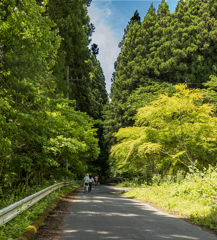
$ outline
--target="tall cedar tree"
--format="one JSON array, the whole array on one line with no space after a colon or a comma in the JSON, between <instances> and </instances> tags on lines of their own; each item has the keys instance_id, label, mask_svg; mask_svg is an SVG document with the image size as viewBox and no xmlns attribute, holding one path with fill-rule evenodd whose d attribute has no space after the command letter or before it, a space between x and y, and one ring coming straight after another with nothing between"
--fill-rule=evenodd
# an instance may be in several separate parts
<instances>
[{"instance_id":1,"label":"tall cedar tree","mask_svg":"<svg viewBox=\"0 0 217 240\"><path fill-rule=\"evenodd\" d=\"M168 28L171 21L171 16L167 2L163 0L161 4L159 6L157 12L156 20L156 24L154 25L153 36L150 40L149 53L145 58L144 61L146 61L147 68L149 69L149 77L154 76L155 76L161 81L171 81L171 75L166 74L163 79L163 74L160 74L162 64L172 56L170 54L165 56L165 46L163 46L164 43L170 40L171 42L171 34L164 33Z\"/></svg>"},{"instance_id":2,"label":"tall cedar tree","mask_svg":"<svg viewBox=\"0 0 217 240\"><path fill-rule=\"evenodd\" d=\"M217 25L215 11L217 4L213 1L209 1L191 0L186 2L182 0L178 2L175 12L171 15L166 1L162 0L156 15L153 6L151 6L141 25L135 24L131 25L125 33L122 41L119 45L122 50L115 64L115 73L113 73L113 79L111 99L113 105L123 105L126 101L126 97L130 95L133 90L141 86L143 81L146 82L152 81L176 83L188 83L189 87L203 87L202 83L208 81L210 75L216 75L216 39L216 27ZM114 144L115 140L111 135L118 130L120 126L132 126L133 122L132 120L134 113L132 109L114 108L112 113L108 110L104 113L108 116L106 122L112 129L105 132L105 136L110 144Z\"/></svg>"},{"instance_id":3,"label":"tall cedar tree","mask_svg":"<svg viewBox=\"0 0 217 240\"><path fill-rule=\"evenodd\" d=\"M119 44L121 51L115 63L115 71L113 74L113 83L111 89L111 105L120 106L127 102L127 97L137 88L141 85L140 81L143 80L147 81L145 74L148 75L148 70L146 66L145 60L145 56L149 53L148 45L150 40L153 36L152 27L155 25L156 19L155 9L152 4L147 14L142 23L139 22L137 10L135 13L126 29L122 40ZM106 117L105 126L105 138L107 142L109 148L115 143L115 139L116 138L112 137L113 133L118 131L121 126L132 126L134 122L132 119L136 112L135 110L122 106L124 107L113 107L105 110L105 119ZM135 16L137 16L137 20L135 21Z\"/></svg>"},{"instance_id":4,"label":"tall cedar tree","mask_svg":"<svg viewBox=\"0 0 217 240\"><path fill-rule=\"evenodd\" d=\"M161 22L166 24L163 35L159 45L154 40L152 44L153 46L151 56L152 62L150 62L150 67L153 68L156 75L160 81L168 81L172 83L188 83L189 87L202 87L202 83L208 81L209 75L216 74L216 58L214 53L216 53L216 19L211 14L207 1L202 1L198 0L196 1L179 1L175 11L171 16L164 16ZM163 4L167 7L167 3ZM158 47L154 48L155 44Z\"/></svg>"},{"instance_id":5,"label":"tall cedar tree","mask_svg":"<svg viewBox=\"0 0 217 240\"><path fill-rule=\"evenodd\" d=\"M106 103L107 99L105 87L105 79L101 68L99 62L94 55L90 56L88 46L90 42L89 38L94 30L94 25L89 23L89 18L85 4L88 5L92 1L75 1L71 2L63 1L49 1L46 11L42 11L44 3L41 1L30 0L21 2L9 1L1 5L0 14L5 14L4 19L0 19L6 23L0 34L1 58L0 72L4 75L0 82L0 90L4 97L8 95L10 99L10 104L18 111L12 115L9 111L6 118L7 122L17 121L19 127L15 134L11 133L14 141L10 148L10 153L1 154L6 162L5 154L9 156L11 164L16 171L7 166L11 170L11 177L17 170L18 176L15 182L24 181L28 174L27 167L20 166L24 160L26 165L32 165L35 172L31 171L36 178L40 175L41 180L43 177L44 166L48 161L53 162L52 157L42 158L47 155L43 152L43 146L45 149L45 143L49 142L51 138L59 135L64 136L56 143L60 145L62 140L70 141L75 138L63 139L67 131L73 131L73 127L69 129L64 129L70 126L60 117L58 117L59 121L55 122L56 118L53 117L53 124L45 122L52 118L47 118L48 112L57 111L52 109L50 102L54 101L53 105L68 101L57 99L60 97L66 97L67 88L66 73L66 67L70 66L70 78L84 78L82 82L72 81L77 85L70 85L70 99L77 99L77 109L86 112L95 119L101 119L102 105ZM102 138L101 128L92 145L89 149L90 153L97 146L97 138ZM84 119L86 115L82 113L75 113L85 125ZM62 165L67 157L62 156L67 153L63 151L64 152L59 159ZM44 127L51 125L55 130L55 135L52 131L50 126L50 132ZM91 154L87 154L90 158L84 161L90 165L92 160ZM0 164L0 175L7 164ZM18 120L19 113L24 119L21 125ZM74 160L74 165L82 163ZM10 139L9 135L5 135L6 139ZM77 165L74 169L80 171ZM67 108L60 111L67 112ZM76 128L76 132L79 133L79 128ZM68 111L74 112L70 107ZM84 127L88 129L89 123ZM64 166L60 166L61 172ZM88 139L91 139L91 132ZM2 113L4 118L6 113ZM72 121L72 115L69 120Z\"/></svg>"},{"instance_id":6,"label":"tall cedar tree","mask_svg":"<svg viewBox=\"0 0 217 240\"><path fill-rule=\"evenodd\" d=\"M105 88L105 79L99 60L97 60L97 55L99 51L99 49L97 45L96 44L92 44L91 52L92 54L90 58L91 60L91 67L92 65L91 74L91 86L89 89L89 103L90 101L89 113L93 118L100 121L95 127L98 128L97 135L97 137L99 140L100 153L98 158L89 164L89 172L96 173L99 177L101 182L103 181L106 176L107 178L107 172L106 172L108 168L107 162L108 156L108 152L106 151L105 142L103 134L104 127L101 121L102 117L103 106L108 103L108 97Z\"/></svg>"},{"instance_id":7,"label":"tall cedar tree","mask_svg":"<svg viewBox=\"0 0 217 240\"><path fill-rule=\"evenodd\" d=\"M25 0L21 1L7 1L0 4L0 15L5 17L0 18L0 24L1 28L0 35L1 56L0 63L0 126L1 130L0 137L0 195L6 198L12 194L12 200L14 191L21 184L25 185L26 192L28 187L40 184L45 179L61 180L67 173L70 178L71 173L66 171L64 165L67 158L70 167L77 175L82 174L85 169L87 163L86 159L94 159L99 155L98 140L96 136L94 127L95 121L85 113L76 111L68 106L69 101L65 98L60 98L52 92L56 89L55 83L55 79L52 75L51 69L55 62L55 56L60 45L61 39L53 21L47 17L43 17L46 13L44 3L37 2L34 0Z\"/></svg>"},{"instance_id":8,"label":"tall cedar tree","mask_svg":"<svg viewBox=\"0 0 217 240\"><path fill-rule=\"evenodd\" d=\"M102 69L98 61L94 56L98 54L99 50L96 44L92 44L92 56L88 47L91 40L90 38L95 29L94 25L90 23L90 19L87 13L87 9L86 5L89 6L90 2L86 0L82 3L78 0L71 2L62 1L58 2L51 0L49 2L48 9L49 15L57 25L60 35L63 39L60 48L59 47L57 62L53 70L55 76L58 84L57 92L60 91L65 97L67 92L67 87L66 70L69 65L69 79L84 79L82 80L70 80L69 91L69 98L72 100L76 100L76 110L80 110L87 113L94 118L97 119L101 113L100 112L101 107L95 104L99 103L102 104L107 101L105 86L105 81Z\"/></svg>"},{"instance_id":9,"label":"tall cedar tree","mask_svg":"<svg viewBox=\"0 0 217 240\"><path fill-rule=\"evenodd\" d=\"M69 93L69 97L71 100L75 100L75 107L76 109L87 113L95 119L101 119L103 106L108 100L105 88L105 78L99 62L96 57L99 52L97 44L93 43L89 51L88 46L91 41L90 38L95 29L94 25L90 21L85 4L89 7L90 1L84 1L83 2L77 0L70 2L51 0L49 3L49 14L59 29L60 34L63 40L58 53L58 61L53 69L58 83L58 90L66 97L67 88L66 70L69 65L69 79L84 79L82 80L70 80ZM100 124L97 137L101 140L99 142L101 149L101 156L93 163L89 162L89 165L93 164L94 168L100 170L102 175L103 175L106 169L104 162L106 162L104 155L102 134L104 130Z\"/></svg>"},{"instance_id":10,"label":"tall cedar tree","mask_svg":"<svg viewBox=\"0 0 217 240\"><path fill-rule=\"evenodd\" d=\"M56 26L59 30L59 34L63 39L60 47L58 52L58 56L55 67L53 68L53 72L56 77L58 85L57 91L60 91L65 98L67 94L67 87L66 70L69 65L69 79L83 79L83 81L78 81L74 80L70 81L69 92L69 96L70 100L77 100L76 110L86 111L90 106L85 103L88 98L88 91L81 91L81 88L77 87L77 85L82 86L83 88L88 87L90 83L89 74L91 66L90 62L88 62L89 57L89 53L88 44L91 42L88 38L88 34L91 35L91 27L89 23L90 19L87 13L87 8L85 3L77 0L73 1L68 1L60 0L62 1L51 0L48 4L48 9L49 17L58 25ZM71 83L75 83L76 85L72 85ZM86 0L86 5L88 2Z\"/></svg>"}]
</instances>

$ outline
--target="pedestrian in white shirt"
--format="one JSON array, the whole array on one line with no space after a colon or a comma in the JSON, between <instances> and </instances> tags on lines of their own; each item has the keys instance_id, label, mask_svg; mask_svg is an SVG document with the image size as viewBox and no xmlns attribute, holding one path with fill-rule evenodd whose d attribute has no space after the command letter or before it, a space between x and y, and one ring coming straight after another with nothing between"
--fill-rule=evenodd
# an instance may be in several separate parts
<instances>
[{"instance_id":1,"label":"pedestrian in white shirt","mask_svg":"<svg viewBox=\"0 0 217 240\"><path fill-rule=\"evenodd\" d=\"M89 175L89 192L91 192L92 187L92 183L94 180L91 173Z\"/></svg>"},{"instance_id":2,"label":"pedestrian in white shirt","mask_svg":"<svg viewBox=\"0 0 217 240\"><path fill-rule=\"evenodd\" d=\"M84 178L84 192L85 194L88 190L89 186L89 175L88 172Z\"/></svg>"}]
</instances>

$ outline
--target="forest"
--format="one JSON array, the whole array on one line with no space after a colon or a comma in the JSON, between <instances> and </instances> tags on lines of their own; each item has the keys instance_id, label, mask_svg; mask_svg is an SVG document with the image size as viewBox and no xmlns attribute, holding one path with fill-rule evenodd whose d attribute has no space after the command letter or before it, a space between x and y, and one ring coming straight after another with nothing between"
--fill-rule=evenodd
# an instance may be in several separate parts
<instances>
[{"instance_id":1,"label":"forest","mask_svg":"<svg viewBox=\"0 0 217 240\"><path fill-rule=\"evenodd\" d=\"M155 177L175 176L181 171L186 174L191 170L208 168L216 165L217 141L216 136L217 69L217 4L215 0L197 0L179 1L174 13L170 13L168 2L162 0L157 11L152 4L142 21L137 10L126 26L122 40L118 45L121 51L114 65L110 101L106 92L104 72L97 57L99 50L97 44L90 41L96 27L90 21L88 10L92 0L73 1L53 0L4 0L0 5L0 162L0 197L4 199L22 186L26 192L34 186L40 186L46 182L63 181L66 175L72 179L82 179L86 172L97 173L103 182L107 177L119 176L131 181L151 183ZM68 170L64 167L68 160Z\"/></svg>"},{"instance_id":2,"label":"forest","mask_svg":"<svg viewBox=\"0 0 217 240\"><path fill-rule=\"evenodd\" d=\"M202 171L203 169L216 166L217 157L216 133L217 71L217 61L216 57L217 41L217 5L216 1L207 1L191 0L178 2L174 13L170 13L168 3L162 0L157 10L151 5L142 22L137 10L124 30L124 34L122 40L119 44L121 51L114 65L115 69L112 80L111 95L111 104L120 108L106 109L105 114L105 140L110 149L109 164L110 173L115 176L121 176L129 181L141 184L152 184L154 179L158 178L175 177L181 172L186 175L189 171Z\"/></svg>"},{"instance_id":3,"label":"forest","mask_svg":"<svg viewBox=\"0 0 217 240\"><path fill-rule=\"evenodd\" d=\"M30 190L36 186L41 186L64 180L66 175L70 179L80 179L87 170L97 173L104 170L101 166L106 154L101 143L102 135L102 112L103 104L107 103L108 99L105 88L105 81L102 69L96 56L99 50L94 42L89 50L88 46L91 41L91 36L95 28L87 14L87 9L92 1L47 1L25 0L21 1L13 0L7 0L0 3L0 107L0 195L6 201L8 196L17 195L16 190L21 189L28 195ZM68 170L64 167L68 161Z\"/></svg>"}]
</instances>

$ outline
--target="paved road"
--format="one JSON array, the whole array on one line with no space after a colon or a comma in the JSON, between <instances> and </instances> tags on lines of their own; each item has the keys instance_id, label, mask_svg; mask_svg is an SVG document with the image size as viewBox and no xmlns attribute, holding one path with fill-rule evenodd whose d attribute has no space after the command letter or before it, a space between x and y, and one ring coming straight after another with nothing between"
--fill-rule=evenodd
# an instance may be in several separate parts
<instances>
[{"instance_id":1,"label":"paved road","mask_svg":"<svg viewBox=\"0 0 217 240\"><path fill-rule=\"evenodd\" d=\"M102 186L93 186L92 193L85 193L81 192L76 195L77 196L75 200L69 208L71 213L65 217L64 222L63 232L60 239L65 240L73 239L80 240L99 240L103 239L134 240L159 240L163 239L186 240L217 240L216 236L200 229L199 227L189 224L186 222L171 215L163 213L148 205L135 200L125 198L112 193L116 191L113 187L100 185Z\"/></svg>"}]
</instances>

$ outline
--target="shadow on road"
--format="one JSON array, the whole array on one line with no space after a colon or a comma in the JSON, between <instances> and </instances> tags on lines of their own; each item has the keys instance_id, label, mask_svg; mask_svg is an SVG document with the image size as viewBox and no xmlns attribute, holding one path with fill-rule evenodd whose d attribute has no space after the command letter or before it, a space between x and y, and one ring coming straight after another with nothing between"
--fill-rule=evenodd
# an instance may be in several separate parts
<instances>
[{"instance_id":1,"label":"shadow on road","mask_svg":"<svg viewBox=\"0 0 217 240\"><path fill-rule=\"evenodd\" d=\"M126 198L113 193L122 191L112 188L114 187L101 185L99 186L93 186L92 192L88 193L80 192L70 207L69 206L70 213L64 220L65 225L61 237L62 240L71 239L81 240L102 239L119 239L130 240L139 239L156 240L160 239L193 240L217 240L216 236L202 230L198 227L190 224L169 214L159 211L147 204L142 203L138 201Z\"/></svg>"}]
</instances>

